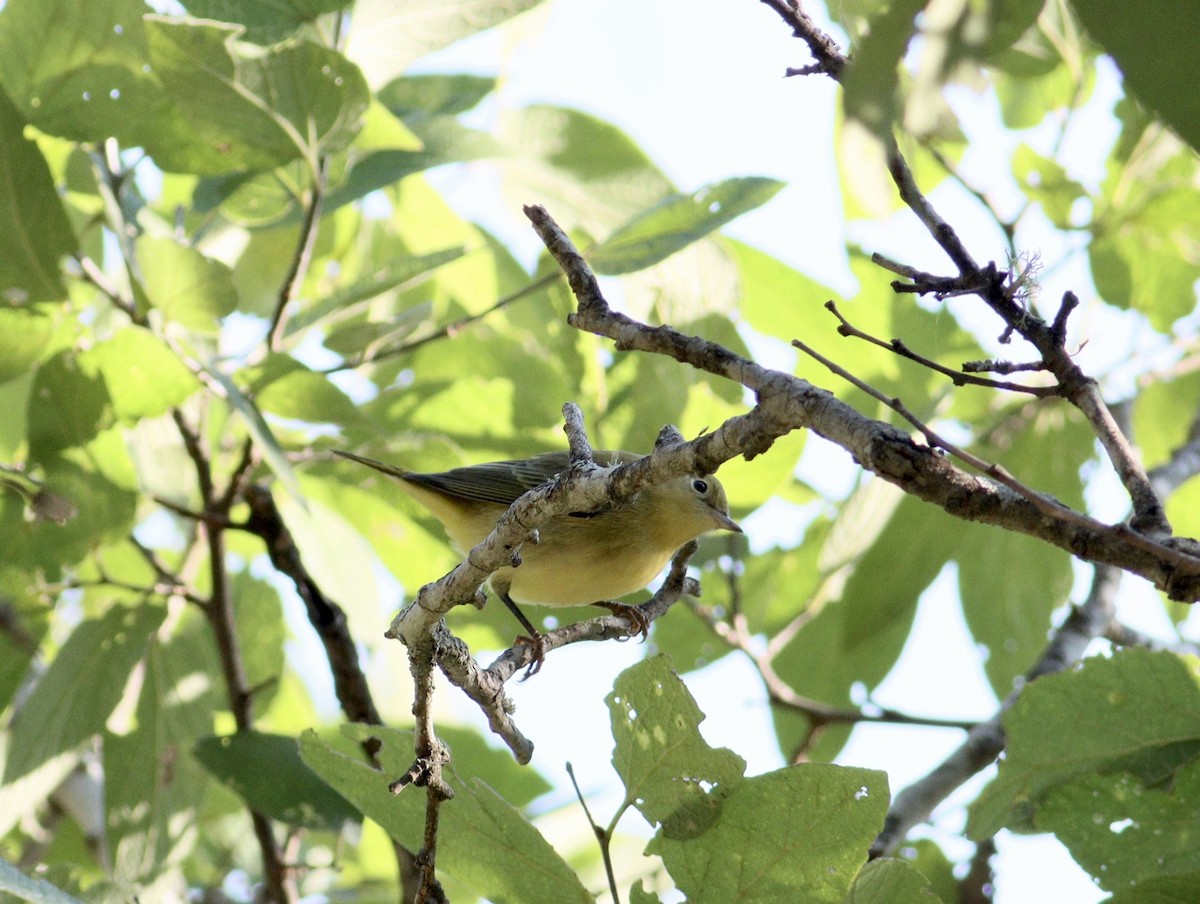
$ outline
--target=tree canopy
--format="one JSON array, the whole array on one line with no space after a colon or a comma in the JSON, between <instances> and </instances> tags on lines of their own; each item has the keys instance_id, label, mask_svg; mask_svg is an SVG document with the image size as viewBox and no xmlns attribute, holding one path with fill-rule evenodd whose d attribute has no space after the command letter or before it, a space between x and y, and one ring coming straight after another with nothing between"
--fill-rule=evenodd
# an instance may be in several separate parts
<instances>
[{"instance_id":1,"label":"tree canopy","mask_svg":"<svg viewBox=\"0 0 1200 904\"><path fill-rule=\"evenodd\" d=\"M733 14L764 17L795 42L779 62L797 106L761 116L801 116L806 93L837 88L838 115L812 132L835 143L842 206L813 216L848 224L843 289L722 230L740 216L775 204L787 182L752 172L681 186L616 123L568 106L510 103L501 72L413 73L420 60L488 30L518 27L546 8L534 0L183 0L9 0L0 7L0 779L0 891L31 901L329 900L871 903L1003 901L1006 876L990 866L999 838L1052 835L1113 904L1200 899L1192 784L1200 766L1200 669L1189 606L1200 597L1200 323L1195 314L1200 245L1200 62L1176 4L1081 0L810 3L763 0ZM717 472L749 536L711 535L679 551L660 586L631 598L651 628L636 663L606 679L617 801L529 765L535 744L510 683L532 661L506 610L479 590L552 517L622 505L654 483ZM452 552L438 523L395 483L333 454L343 449L423 472L569 448L573 467L521 497L467 558ZM923 601L948 591L979 659L967 673L929 663L946 688L980 675L995 699L983 718L946 716L928 697L884 705L876 695L912 643ZM697 700L686 683L702 668L746 662L784 767L755 772L745 750L710 743L700 726L724 700ZM550 653L535 682L568 682L587 642L628 639L626 616L573 608L533 611ZM862 725L956 739L914 782L844 762L848 742ZM449 171L499 192L520 241L457 210L439 177ZM971 108L993 110L1011 143L1000 152L970 128ZM591 447L648 454L613 471L591 467ZM813 461L850 462L845 487L821 480ZM1082 131L1104 172L1087 172L1071 150Z\"/></svg>"}]
</instances>

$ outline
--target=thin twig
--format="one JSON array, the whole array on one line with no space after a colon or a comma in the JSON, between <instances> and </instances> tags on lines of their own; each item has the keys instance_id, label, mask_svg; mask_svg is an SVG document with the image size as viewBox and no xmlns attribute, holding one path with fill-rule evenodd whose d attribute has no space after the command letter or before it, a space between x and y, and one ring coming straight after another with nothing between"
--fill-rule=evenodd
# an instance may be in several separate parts
<instances>
[{"instance_id":1,"label":"thin twig","mask_svg":"<svg viewBox=\"0 0 1200 904\"><path fill-rule=\"evenodd\" d=\"M611 837L609 831L598 825L593 818L578 783L571 763L567 761L566 769L578 799L599 846L610 891L614 904L620 904L620 900L611 856L610 843Z\"/></svg>"},{"instance_id":2,"label":"thin twig","mask_svg":"<svg viewBox=\"0 0 1200 904\"><path fill-rule=\"evenodd\" d=\"M288 306L297 298L310 266L315 245L329 171L329 158L323 156L317 160L312 172L312 186L301 222L297 245L276 300L267 337L267 351L275 350L281 341L286 327Z\"/></svg>"},{"instance_id":3,"label":"thin twig","mask_svg":"<svg viewBox=\"0 0 1200 904\"><path fill-rule=\"evenodd\" d=\"M1059 396L1061 391L1055 386L1039 387L978 377L962 371L956 371L918 354L909 349L901 339L895 338L889 341L882 340L855 327L841 313L832 299L824 305L838 320L840 324L838 331L840 335L861 339L878 346L884 348L934 371L949 377L956 386L975 385L994 389L1026 393L1041 398Z\"/></svg>"}]
</instances>

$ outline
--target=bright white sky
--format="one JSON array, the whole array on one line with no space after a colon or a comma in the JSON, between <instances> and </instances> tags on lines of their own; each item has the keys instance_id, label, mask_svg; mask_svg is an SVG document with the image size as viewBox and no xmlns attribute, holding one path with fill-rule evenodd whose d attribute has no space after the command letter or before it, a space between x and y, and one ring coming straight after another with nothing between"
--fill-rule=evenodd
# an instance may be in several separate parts
<instances>
[{"instance_id":1,"label":"bright white sky","mask_svg":"<svg viewBox=\"0 0 1200 904\"><path fill-rule=\"evenodd\" d=\"M832 137L836 92L826 79L783 79L785 66L805 63L804 47L766 6L754 0L605 0L553 0L500 34L486 34L421 62L414 71L502 73L501 103L516 105L545 101L583 109L623 127L684 191L731 175L769 175L790 183L770 204L736 221L726 230L844 293L854 291L843 248L847 233L842 223ZM603 821L621 797L609 760L612 744L603 699L617 673L642 655L637 645L606 645L575 647L551 657L542 676L513 688L521 727L537 744L534 764L553 781L562 782L555 804L572 798L562 764L571 761L597 818ZM881 704L958 718L986 718L996 706L957 606L953 574L946 573L923 599L909 648L874 699ZM764 696L750 666L734 655L685 679L708 718L702 728L711 743L733 748L756 774L780 766ZM1098 901L1104 897L1053 838L1000 837L998 904ZM960 732L868 726L858 729L839 762L888 770L894 791L923 774L961 742ZM429 178L462 213L488 226L532 261L540 246L518 211L503 202L488 163L439 170ZM1115 128L1107 114L1116 91L1113 71L1104 70L1093 112L1068 134L1063 153L1076 177L1094 186ZM850 235L869 248L933 271L945 270L945 260L924 234L907 221L858 226ZM963 192L938 191L935 201L981 259L1003 259L1003 246L993 224ZM1005 203L1017 203L1007 180L1010 138L994 137L969 156L963 167L969 178ZM1127 323L1114 342L1092 342L1084 366L1098 374L1154 345L1146 331ZM825 474L830 486L844 488L854 473L847 457L813 438L804 464L807 474ZM955 859L969 856L969 845L954 840L965 818L961 807L945 807L931 833ZM1045 298L1057 299L1068 286L1085 298L1084 321L1091 284L1079 259L1046 279ZM960 103L970 135L996 133L998 120L987 104L963 95ZM1103 481L1090 497L1115 517L1124 509L1121 494ZM759 538L782 528L758 523ZM485 127L493 107L485 107L477 123ZM985 323L984 337L1000 332L995 323ZM635 832L636 813L621 826ZM581 813L575 830L588 835ZM1045 144L1046 134L1025 139ZM1057 245L1044 252L1053 261ZM977 782L959 800L973 796Z\"/></svg>"}]
</instances>

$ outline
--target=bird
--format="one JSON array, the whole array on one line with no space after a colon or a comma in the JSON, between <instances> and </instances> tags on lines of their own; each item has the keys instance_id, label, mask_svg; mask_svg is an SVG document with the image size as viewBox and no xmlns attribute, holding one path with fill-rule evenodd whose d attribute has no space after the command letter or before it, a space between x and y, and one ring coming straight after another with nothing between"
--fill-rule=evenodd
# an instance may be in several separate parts
<instances>
[{"instance_id":1,"label":"bird","mask_svg":"<svg viewBox=\"0 0 1200 904\"><path fill-rule=\"evenodd\" d=\"M534 653L526 678L538 672L544 659L542 636L518 607L517 602L550 606L597 605L624 616L644 638L649 624L639 610L613 601L648 585L682 545L712 530L743 531L730 515L725 489L713 475L689 475L643 489L623 504L558 516L538 527L537 541L522 546L520 566L499 568L488 580L492 590L530 634L517 640L531 643ZM462 556L487 537L510 505L526 492L551 480L570 465L568 451L547 452L524 459L470 465L436 473L412 472L346 451L335 450L336 454L389 475L442 524L455 551ZM592 454L596 464L608 469L643 457L631 452L598 450Z\"/></svg>"}]
</instances>

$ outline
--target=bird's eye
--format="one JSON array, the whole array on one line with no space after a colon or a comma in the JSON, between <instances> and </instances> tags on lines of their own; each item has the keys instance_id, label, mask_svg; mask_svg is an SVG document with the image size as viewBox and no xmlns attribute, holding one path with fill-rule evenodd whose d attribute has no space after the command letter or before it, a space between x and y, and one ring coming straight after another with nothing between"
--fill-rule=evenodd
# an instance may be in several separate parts
<instances>
[{"instance_id":1,"label":"bird's eye","mask_svg":"<svg viewBox=\"0 0 1200 904\"><path fill-rule=\"evenodd\" d=\"M708 491L708 482L698 478L693 480L692 485L693 489L698 493L702 495Z\"/></svg>"}]
</instances>

